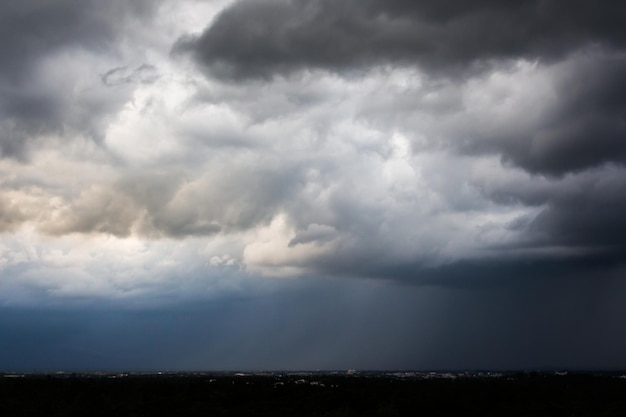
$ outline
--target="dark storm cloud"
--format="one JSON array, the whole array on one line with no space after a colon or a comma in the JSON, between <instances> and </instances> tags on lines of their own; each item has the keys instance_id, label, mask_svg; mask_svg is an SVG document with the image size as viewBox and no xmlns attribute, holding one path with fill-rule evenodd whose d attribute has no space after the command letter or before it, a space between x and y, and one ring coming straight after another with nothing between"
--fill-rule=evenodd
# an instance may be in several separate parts
<instances>
[{"instance_id":1,"label":"dark storm cloud","mask_svg":"<svg viewBox=\"0 0 626 417\"><path fill-rule=\"evenodd\" d=\"M67 86L52 86L46 78L49 74L42 74L44 60L64 50L81 50L97 53L111 52L115 41L128 21L127 16L142 16L153 10L157 3L148 1L125 2L116 0L107 2L70 0L51 1L27 0L18 2L4 1L0 3L0 114L0 152L2 156L22 158L26 156L26 142L39 134L58 133L68 126L92 135L96 133L96 121L107 107L107 103L95 103L89 99L74 104L68 97ZM70 65L66 72L69 77L78 62L66 62L62 65ZM85 110L70 109L75 104ZM71 117L70 110L80 113Z\"/></svg>"},{"instance_id":2,"label":"dark storm cloud","mask_svg":"<svg viewBox=\"0 0 626 417\"><path fill-rule=\"evenodd\" d=\"M626 52L592 51L571 58L570 62L555 70L555 79L552 86L556 100L555 104L547 108L539 123L524 126L524 114L520 114L519 121L511 120L512 128L509 132L502 132L470 135L461 147L463 152L496 152L501 154L504 162L518 166L531 173L558 176L571 172L577 172L609 162L624 163L626 159L626 97L623 93L626 89Z\"/></svg>"},{"instance_id":3,"label":"dark storm cloud","mask_svg":"<svg viewBox=\"0 0 626 417\"><path fill-rule=\"evenodd\" d=\"M524 182L508 181L482 186L484 195L501 205L514 207L520 205L540 208L539 213L535 217L523 218L510 224L510 228L523 232L524 239L512 246L504 245L493 249L501 254L494 262L487 259L467 265L463 262L457 264L462 267L456 271L453 264L450 276L460 278L463 274L495 278L504 277L526 280L531 279L545 279L556 276L564 277L578 275L595 276L607 271L623 268L626 257L626 228L622 220L626 207L626 199L622 191L626 186L625 169L615 166L609 166L566 176L558 180L533 177ZM445 268L440 273L445 276Z\"/></svg>"},{"instance_id":4,"label":"dark storm cloud","mask_svg":"<svg viewBox=\"0 0 626 417\"><path fill-rule=\"evenodd\" d=\"M522 188L516 188L511 184L498 187L489 191L490 197L503 204L512 204L521 203L525 205L546 206L528 225L529 237L539 245L564 246L606 252L616 252L622 256L626 255L626 227L622 220L626 207L626 197L622 191L626 186L626 177L622 168L609 167L566 178L558 183L536 184L531 183Z\"/></svg>"},{"instance_id":5,"label":"dark storm cloud","mask_svg":"<svg viewBox=\"0 0 626 417\"><path fill-rule=\"evenodd\" d=\"M569 280L576 279L588 279L608 275L621 276L626 265L626 249L622 241L619 246L601 245L585 242L582 247L565 242L558 234L567 232L551 224L553 230L543 232L542 240L538 239L522 245L493 247L481 257L473 259L460 259L433 265L427 256L420 256L413 260L387 260L381 251L377 252L361 248L359 252L343 251L318 260L312 267L318 274L339 277L356 277L388 280L406 285L422 287L432 286L453 289L475 290L486 289L506 289L510 290L544 283L558 287L567 287ZM584 226L588 229L594 229L593 224ZM438 257L435 251L430 257Z\"/></svg>"},{"instance_id":6,"label":"dark storm cloud","mask_svg":"<svg viewBox=\"0 0 626 417\"><path fill-rule=\"evenodd\" d=\"M626 42L623 24L626 15L626 7L616 3L600 6L581 1L567 2L530 0L505 2L489 1L470 2L455 1L303 0L298 1L276 0L237 1L223 12L200 36L181 40L177 48L191 50L198 61L216 75L226 78L268 78L276 74L284 74L303 69L320 68L334 71L365 68L375 65L418 65L427 70L448 70L482 65L487 61L522 57L552 60L584 46L600 44L621 49Z\"/></svg>"},{"instance_id":7,"label":"dark storm cloud","mask_svg":"<svg viewBox=\"0 0 626 417\"><path fill-rule=\"evenodd\" d=\"M623 163L626 158L626 102L622 93L626 87L626 31L622 28L626 15L626 7L616 3L594 6L582 1L570 2L566 5L556 1L473 2L445 1L399 1L259 0L237 2L222 12L201 35L180 40L174 50L190 51L200 64L213 75L227 79L267 79L301 70L362 71L378 65L417 66L433 77L451 77L453 84L464 81L463 73L477 75L476 70L505 69L508 61L521 58L549 65L573 61L571 66L564 65L554 85L557 101L539 123L531 125L516 124L519 129L506 132L489 132L468 124L463 138L451 138L462 152L495 152L501 154L503 160L533 173L556 175L582 170L611 161ZM394 113L402 103L394 103L387 112ZM440 114L447 109L434 109Z\"/></svg>"}]
</instances>

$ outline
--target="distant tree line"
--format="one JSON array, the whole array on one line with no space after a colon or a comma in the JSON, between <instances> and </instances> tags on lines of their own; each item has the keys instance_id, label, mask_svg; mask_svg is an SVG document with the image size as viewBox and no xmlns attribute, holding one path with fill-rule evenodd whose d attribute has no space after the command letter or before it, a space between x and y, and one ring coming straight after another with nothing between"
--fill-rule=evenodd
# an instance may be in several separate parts
<instances>
[{"instance_id":1,"label":"distant tree line","mask_svg":"<svg viewBox=\"0 0 626 417\"><path fill-rule=\"evenodd\" d=\"M549 416L626 416L626 379L606 376L574 375L564 376L525 374L492 378L425 379L334 375L320 375L299 380L265 376L208 376L196 377L166 376L162 377L132 376L121 378L102 378L35 376L20 378L0 378L0 416L7 416L274 416L334 417L345 416Z\"/></svg>"}]
</instances>

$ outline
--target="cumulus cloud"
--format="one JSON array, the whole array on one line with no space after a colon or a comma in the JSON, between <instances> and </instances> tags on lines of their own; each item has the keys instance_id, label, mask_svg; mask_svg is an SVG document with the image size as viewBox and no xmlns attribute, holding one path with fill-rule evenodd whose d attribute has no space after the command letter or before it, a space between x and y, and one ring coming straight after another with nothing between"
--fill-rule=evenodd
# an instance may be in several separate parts
<instances>
[{"instance_id":1,"label":"cumulus cloud","mask_svg":"<svg viewBox=\"0 0 626 417\"><path fill-rule=\"evenodd\" d=\"M625 102L618 92L624 84L623 69L626 62L624 53L591 50L579 52L556 64L546 66L538 65L511 71L494 72L472 86L471 99L484 101L471 103L474 120L466 120L457 127L465 132L458 132L462 152L493 152L501 154L504 162L516 165L531 173L556 176L571 172L578 172L608 163L625 163L624 138L626 134L623 113ZM491 116L497 116L496 120L486 120ZM480 104L488 107L481 109Z\"/></svg>"},{"instance_id":2,"label":"cumulus cloud","mask_svg":"<svg viewBox=\"0 0 626 417\"><path fill-rule=\"evenodd\" d=\"M412 93L386 94L388 107L375 109L396 120L399 111L414 120L426 111L428 117L447 117L446 126L456 119L447 113L465 105L465 120L459 120L453 131L443 131L438 127L426 133L436 141L452 141L464 151L500 153L503 159L534 173L556 175L587 168L607 162L624 162L624 104L622 94L624 79L624 39L620 21L626 11L622 6L592 8L577 2L564 8L551 1L510 2L504 5L484 1L467 6L459 2L349 1L245 1L235 3L224 11L198 36L181 39L177 48L190 51L200 65L212 75L228 79L270 79L275 76L319 69L355 76L376 66L411 67L419 68L424 78L434 78L430 101L422 88ZM519 72L520 61L538 66L534 80ZM460 83L467 86L459 98L451 87ZM425 130L423 120L418 120L409 129ZM526 82L522 89L516 85ZM476 99L484 102L467 102Z\"/></svg>"},{"instance_id":3,"label":"cumulus cloud","mask_svg":"<svg viewBox=\"0 0 626 417\"><path fill-rule=\"evenodd\" d=\"M496 276L523 277L573 273L570 265L612 269L624 252L623 230L617 224L625 203L620 197L626 156L623 88L625 59L619 6L590 9L578 1L565 8L551 1L497 2L312 1L260 1L136 3L27 3L3 7L14 19L37 26L34 39L20 26L3 27L10 42L2 47L9 58L0 65L2 148L0 191L0 228L6 240L28 231L30 250L40 252L55 242L114 242L108 249L113 260L116 245L137 241L162 255L172 249L192 267L191 276L236 269L238 276L362 276L424 284L463 285L467 282L493 283ZM90 293L125 294L97 281L111 275L89 256L62 273L84 286L58 285L58 291L45 286L45 276L56 277L58 269L48 256L31 260L28 274L16 274L26 285L40 286L51 294ZM156 256L139 256L147 270L163 272L162 292L188 270L171 268ZM52 8L61 21L38 20ZM17 246L10 246L6 258L14 260ZM3 271L20 269L8 260ZM146 275L133 267L128 274Z\"/></svg>"},{"instance_id":4,"label":"cumulus cloud","mask_svg":"<svg viewBox=\"0 0 626 417\"><path fill-rule=\"evenodd\" d=\"M114 111L125 99L117 94L108 93L93 87L103 56L119 54L116 45L126 34L127 25L152 13L158 2L137 1L130 4L114 0L106 2L82 1L41 2L28 0L20 3L4 2L0 5L0 34L2 38L0 72L0 151L2 157L15 157L23 159L27 157L34 137L44 134L67 134L73 131L101 139L102 135L102 118Z\"/></svg>"}]
</instances>

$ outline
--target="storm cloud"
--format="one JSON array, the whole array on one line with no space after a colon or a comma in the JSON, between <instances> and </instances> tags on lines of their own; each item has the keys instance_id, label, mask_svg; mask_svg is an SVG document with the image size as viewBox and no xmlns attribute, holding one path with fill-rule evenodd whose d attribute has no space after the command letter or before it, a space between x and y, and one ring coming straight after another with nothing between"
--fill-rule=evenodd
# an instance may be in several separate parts
<instances>
[{"instance_id":1,"label":"storm cloud","mask_svg":"<svg viewBox=\"0 0 626 417\"><path fill-rule=\"evenodd\" d=\"M43 367L132 366L155 369L164 364L189 370L195 366L225 367L438 367L619 366L625 341L619 332L626 240L622 218L626 208L626 53L623 5L530 0L514 2L303 0L92 2L0 2L0 169L0 334L18 334L18 345L0 344L18 366ZM606 346L580 345L561 362L558 356L575 337L577 323ZM168 334L190 343L173 341L142 359L135 353ZM130 338L127 345L106 342L107 337ZM79 352L80 360L63 361L66 352ZM69 319L69 311L86 312L84 319ZM88 331L91 326L105 329L103 338ZM467 341L465 354L453 348ZM145 338L133 331L145 326ZM257 339L258 351L247 348Z\"/></svg>"},{"instance_id":2,"label":"storm cloud","mask_svg":"<svg viewBox=\"0 0 626 417\"><path fill-rule=\"evenodd\" d=\"M485 120L469 120L461 127L463 137L453 138L463 149L499 152L503 159L534 173L558 175L611 161L624 163L625 105L621 92L624 88L625 38L621 23L626 16L626 8L616 5L609 7L593 7L583 2L573 2L564 7L553 1L474 2L470 5L455 1L436 2L376 1L277 1L240 1L225 10L199 35L181 39L176 49L190 51L201 66L213 75L238 81L260 79L318 69L343 73L351 77L377 66L412 67L420 69L429 78L452 78L454 83L500 71L510 72L514 62L522 60L551 68L556 74L546 87L553 90L535 98L546 113L536 120L524 124L524 113L516 116L522 120L505 120L513 126L485 131ZM392 104L388 112L393 113L396 107Z\"/></svg>"},{"instance_id":3,"label":"storm cloud","mask_svg":"<svg viewBox=\"0 0 626 417\"><path fill-rule=\"evenodd\" d=\"M124 32L125 26L135 18L148 15L156 7L156 2L137 1L131 4L118 1L99 2L66 0L53 3L33 0L18 3L4 1L0 5L0 36L3 40L0 50L0 116L0 150L3 157L26 158L32 137L44 134L58 134L68 130L77 130L98 139L102 136L101 118L124 102L113 95L94 91L86 84L82 86L76 83L76 77L89 81L84 71L98 71L90 64L84 62L99 54L116 54L116 46Z\"/></svg>"},{"instance_id":4,"label":"storm cloud","mask_svg":"<svg viewBox=\"0 0 626 417\"><path fill-rule=\"evenodd\" d=\"M558 1L512 1L505 4L495 1L482 1L466 4L456 1L358 1L304 0L300 1L262 0L258 1L239 1L221 13L199 36L181 40L180 48L192 50L199 62L219 76L230 78L265 78L304 69L321 68L335 71L363 68L379 65L418 65L429 71L478 68L504 60L524 58L552 61L581 48L596 45L621 49L624 45L623 22L626 12L624 6L596 7L580 1L573 2L564 7Z\"/></svg>"}]
</instances>

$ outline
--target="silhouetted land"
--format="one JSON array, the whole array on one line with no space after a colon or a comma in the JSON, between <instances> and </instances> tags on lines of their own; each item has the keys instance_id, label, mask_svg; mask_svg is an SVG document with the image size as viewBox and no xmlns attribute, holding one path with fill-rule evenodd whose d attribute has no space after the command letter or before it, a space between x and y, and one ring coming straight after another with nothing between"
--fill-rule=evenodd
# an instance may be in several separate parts
<instances>
[{"instance_id":1,"label":"silhouetted land","mask_svg":"<svg viewBox=\"0 0 626 417\"><path fill-rule=\"evenodd\" d=\"M376 373L353 375L324 373L256 374L170 374L166 375L124 374L0 375L0 416L290 416L626 416L626 379L617 375L560 375L544 374L466 375L388 374Z\"/></svg>"}]
</instances>

